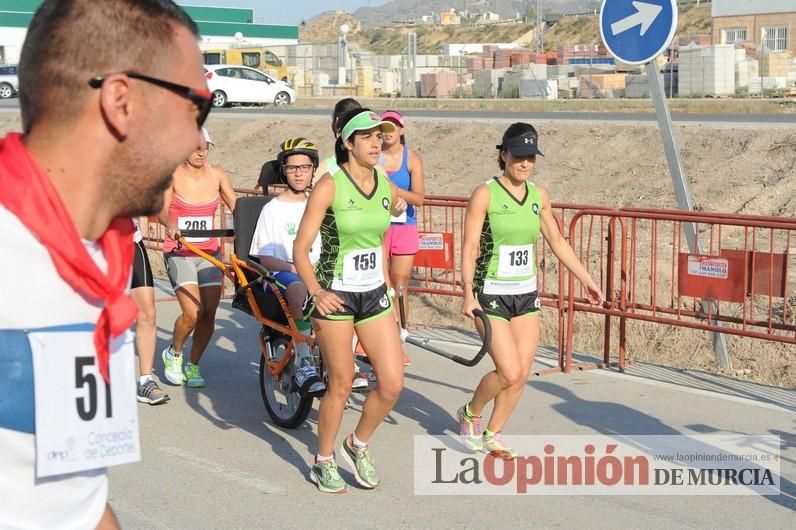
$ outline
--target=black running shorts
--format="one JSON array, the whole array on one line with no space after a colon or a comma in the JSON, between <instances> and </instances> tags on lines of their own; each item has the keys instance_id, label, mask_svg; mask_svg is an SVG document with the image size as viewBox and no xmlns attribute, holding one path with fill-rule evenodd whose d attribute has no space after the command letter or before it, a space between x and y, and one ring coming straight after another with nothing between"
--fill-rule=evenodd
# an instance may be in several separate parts
<instances>
[{"instance_id":1,"label":"black running shorts","mask_svg":"<svg viewBox=\"0 0 796 530\"><path fill-rule=\"evenodd\" d=\"M330 289L325 290L334 293L343 300L344 310L322 316L308 296L305 305L305 313L317 319L337 321L344 320L353 320L355 325L364 323L379 318L384 315L389 314L392 310L392 300L388 293L386 283L370 291L360 292L341 291Z\"/></svg>"},{"instance_id":2,"label":"black running shorts","mask_svg":"<svg viewBox=\"0 0 796 530\"><path fill-rule=\"evenodd\" d=\"M142 240L135 244L134 259L132 271L131 290L140 287L154 287L152 272L146 249Z\"/></svg>"},{"instance_id":3,"label":"black running shorts","mask_svg":"<svg viewBox=\"0 0 796 530\"><path fill-rule=\"evenodd\" d=\"M514 295L493 295L478 293L477 296L478 301L486 315L491 318L495 318L508 321L515 317L529 315L537 316L541 308L541 301L536 290L534 292Z\"/></svg>"}]
</instances>

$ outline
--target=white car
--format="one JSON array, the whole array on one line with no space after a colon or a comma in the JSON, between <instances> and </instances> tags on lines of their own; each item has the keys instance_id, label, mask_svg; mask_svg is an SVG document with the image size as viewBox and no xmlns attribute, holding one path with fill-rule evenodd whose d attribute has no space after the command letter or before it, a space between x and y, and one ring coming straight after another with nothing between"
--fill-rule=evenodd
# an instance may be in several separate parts
<instances>
[{"instance_id":1,"label":"white car","mask_svg":"<svg viewBox=\"0 0 796 530\"><path fill-rule=\"evenodd\" d=\"M296 92L289 84L275 79L256 69L238 65L218 64L216 65L204 65L209 90L213 93L213 107L224 107L231 103L252 103L273 104L279 106L291 104L296 101Z\"/></svg>"},{"instance_id":2,"label":"white car","mask_svg":"<svg viewBox=\"0 0 796 530\"><path fill-rule=\"evenodd\" d=\"M6 99L18 94L18 88L17 65L0 65L0 99Z\"/></svg>"}]
</instances>

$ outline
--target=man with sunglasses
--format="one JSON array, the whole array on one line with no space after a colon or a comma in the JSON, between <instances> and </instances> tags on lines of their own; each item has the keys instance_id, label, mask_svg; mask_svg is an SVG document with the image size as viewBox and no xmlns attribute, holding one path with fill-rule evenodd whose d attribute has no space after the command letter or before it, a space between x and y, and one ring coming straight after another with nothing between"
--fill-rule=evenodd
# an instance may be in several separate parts
<instances>
[{"instance_id":1,"label":"man with sunglasses","mask_svg":"<svg viewBox=\"0 0 796 530\"><path fill-rule=\"evenodd\" d=\"M165 193L165 207L159 216L159 221L167 227L167 235L164 242L163 251L167 272L182 312L174 322L172 344L163 350L164 375L171 384L197 388L205 386L205 380L200 373L199 362L214 332L216 312L222 292L223 274L217 267L178 243L181 230L210 230L215 228L216 214L222 199L231 213L235 208L236 196L226 172L219 166L211 165L208 161L209 148L214 145L207 131L203 129L205 145L196 150L181 164L176 168L172 185ZM218 238L198 237L187 237L187 241L203 252L221 258ZM183 347L192 333L192 340L189 360L185 364L183 358Z\"/></svg>"},{"instance_id":2,"label":"man with sunglasses","mask_svg":"<svg viewBox=\"0 0 796 530\"><path fill-rule=\"evenodd\" d=\"M170 0L44 0L30 22L19 66L20 98L23 134L11 133L0 141L0 240L6 259L0 260L0 386L0 528L115 528L119 526L108 503L107 467L140 459L132 341L129 331L137 308L127 293L133 255L131 217L158 212L175 167L204 142L198 128L210 107L195 23Z\"/></svg>"}]
</instances>

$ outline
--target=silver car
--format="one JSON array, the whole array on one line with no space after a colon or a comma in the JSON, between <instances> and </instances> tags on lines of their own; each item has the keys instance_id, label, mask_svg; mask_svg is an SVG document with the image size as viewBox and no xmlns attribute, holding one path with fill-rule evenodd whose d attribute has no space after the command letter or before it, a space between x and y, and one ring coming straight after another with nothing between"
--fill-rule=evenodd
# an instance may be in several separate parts
<instances>
[{"instance_id":1,"label":"silver car","mask_svg":"<svg viewBox=\"0 0 796 530\"><path fill-rule=\"evenodd\" d=\"M18 94L18 88L17 65L0 65L0 99L6 99Z\"/></svg>"}]
</instances>

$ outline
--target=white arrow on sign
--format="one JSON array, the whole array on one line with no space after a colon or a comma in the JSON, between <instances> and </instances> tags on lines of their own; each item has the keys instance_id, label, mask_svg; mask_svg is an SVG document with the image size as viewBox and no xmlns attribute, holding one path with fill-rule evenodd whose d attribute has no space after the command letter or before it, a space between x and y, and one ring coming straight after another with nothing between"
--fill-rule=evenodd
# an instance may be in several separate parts
<instances>
[{"instance_id":1,"label":"white arrow on sign","mask_svg":"<svg viewBox=\"0 0 796 530\"><path fill-rule=\"evenodd\" d=\"M623 19L611 24L611 29L614 36L626 31L640 24L640 35L643 37L662 10L662 6L633 0L632 5L637 9L635 13Z\"/></svg>"}]
</instances>

